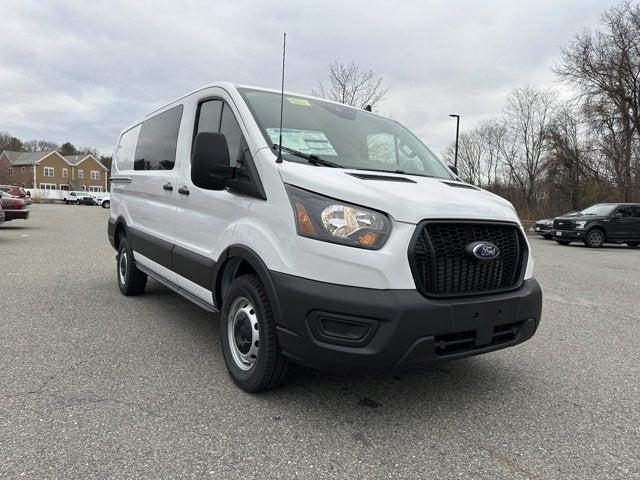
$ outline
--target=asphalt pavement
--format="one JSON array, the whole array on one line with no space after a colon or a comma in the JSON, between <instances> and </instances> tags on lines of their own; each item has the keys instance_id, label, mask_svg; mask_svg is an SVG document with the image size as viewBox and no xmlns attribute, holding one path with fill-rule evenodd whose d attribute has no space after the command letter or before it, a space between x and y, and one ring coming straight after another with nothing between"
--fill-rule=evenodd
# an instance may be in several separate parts
<instances>
[{"instance_id":1,"label":"asphalt pavement","mask_svg":"<svg viewBox=\"0 0 640 480\"><path fill-rule=\"evenodd\" d=\"M532 236L537 277L544 290L543 322L534 338L520 346L420 371L375 376L334 375L301 368L284 388L257 396L241 392L227 376L220 349L218 319L151 280L144 296L124 298L117 288L114 255L106 236L108 210L90 206L33 205L30 220L9 222L0 226L0 478L96 479L111 478L269 478L598 479L640 479L640 250L614 246L593 251L580 245L565 247Z\"/></svg>"}]
</instances>

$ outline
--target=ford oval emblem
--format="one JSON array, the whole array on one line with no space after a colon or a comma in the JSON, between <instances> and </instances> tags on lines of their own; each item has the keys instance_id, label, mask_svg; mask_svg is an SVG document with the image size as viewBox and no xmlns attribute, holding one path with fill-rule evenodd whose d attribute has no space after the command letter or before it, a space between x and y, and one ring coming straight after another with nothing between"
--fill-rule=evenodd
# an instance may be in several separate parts
<instances>
[{"instance_id":1,"label":"ford oval emblem","mask_svg":"<svg viewBox=\"0 0 640 480\"><path fill-rule=\"evenodd\" d=\"M479 260L486 261L494 260L500 255L500 251L498 247L490 242L483 241L480 241L469 244L465 249L466 253L470 256Z\"/></svg>"}]
</instances>

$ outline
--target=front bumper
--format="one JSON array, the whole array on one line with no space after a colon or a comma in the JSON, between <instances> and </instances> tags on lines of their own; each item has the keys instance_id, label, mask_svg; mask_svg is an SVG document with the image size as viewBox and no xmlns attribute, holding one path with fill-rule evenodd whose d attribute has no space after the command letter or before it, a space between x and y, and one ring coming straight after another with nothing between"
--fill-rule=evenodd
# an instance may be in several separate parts
<instances>
[{"instance_id":1,"label":"front bumper","mask_svg":"<svg viewBox=\"0 0 640 480\"><path fill-rule=\"evenodd\" d=\"M8 221L18 219L25 219L25 220L29 218L29 209L4 209L5 217L4 221Z\"/></svg>"},{"instance_id":2,"label":"front bumper","mask_svg":"<svg viewBox=\"0 0 640 480\"><path fill-rule=\"evenodd\" d=\"M561 240L563 239L570 240L582 240L584 237L585 231L581 230L553 230L552 232L553 238Z\"/></svg>"},{"instance_id":3,"label":"front bumper","mask_svg":"<svg viewBox=\"0 0 640 480\"><path fill-rule=\"evenodd\" d=\"M548 225L544 225L536 224L534 227L534 232L539 235L544 236L550 236L552 233L552 227Z\"/></svg>"},{"instance_id":4,"label":"front bumper","mask_svg":"<svg viewBox=\"0 0 640 480\"><path fill-rule=\"evenodd\" d=\"M277 320L279 344L284 354L296 363L323 370L372 372L411 368L488 352L522 343L533 336L540 322L542 300L541 289L534 279L526 280L518 290L498 294L450 299L427 299L415 290L379 290L324 283L275 272L270 272L278 300L280 316Z\"/></svg>"}]
</instances>

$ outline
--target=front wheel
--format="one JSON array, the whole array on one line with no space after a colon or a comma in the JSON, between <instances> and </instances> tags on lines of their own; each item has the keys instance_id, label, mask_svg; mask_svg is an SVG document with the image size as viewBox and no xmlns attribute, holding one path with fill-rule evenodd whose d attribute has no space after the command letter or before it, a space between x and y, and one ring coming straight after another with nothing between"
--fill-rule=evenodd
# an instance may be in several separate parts
<instances>
[{"instance_id":1,"label":"front wheel","mask_svg":"<svg viewBox=\"0 0 640 480\"><path fill-rule=\"evenodd\" d=\"M570 244L572 242L565 240L559 240L557 239L555 240L558 244L566 246Z\"/></svg>"},{"instance_id":2,"label":"front wheel","mask_svg":"<svg viewBox=\"0 0 640 480\"><path fill-rule=\"evenodd\" d=\"M543 238L547 240L551 239L552 237L553 236L549 234L546 234L542 235Z\"/></svg>"},{"instance_id":3,"label":"front wheel","mask_svg":"<svg viewBox=\"0 0 640 480\"><path fill-rule=\"evenodd\" d=\"M68 203L70 202L66 199L64 199L65 206L66 205L70 204Z\"/></svg>"},{"instance_id":4,"label":"front wheel","mask_svg":"<svg viewBox=\"0 0 640 480\"><path fill-rule=\"evenodd\" d=\"M605 239L605 235L601 230L597 229L592 229L586 234L584 241L585 245L590 248L597 248L601 247L604 243Z\"/></svg>"},{"instance_id":5,"label":"front wheel","mask_svg":"<svg viewBox=\"0 0 640 480\"><path fill-rule=\"evenodd\" d=\"M286 381L292 370L292 365L283 355L278 347L276 328L270 303L265 289L257 275L244 275L234 280L225 292L222 311L220 317L222 351L227 369L234 382L245 391L255 393L275 388Z\"/></svg>"},{"instance_id":6,"label":"front wheel","mask_svg":"<svg viewBox=\"0 0 640 480\"><path fill-rule=\"evenodd\" d=\"M147 275L139 270L133 261L133 254L131 249L128 244L126 237L120 240L118 249L117 264L117 275L118 285L122 294L129 296L142 294L147 284Z\"/></svg>"}]
</instances>

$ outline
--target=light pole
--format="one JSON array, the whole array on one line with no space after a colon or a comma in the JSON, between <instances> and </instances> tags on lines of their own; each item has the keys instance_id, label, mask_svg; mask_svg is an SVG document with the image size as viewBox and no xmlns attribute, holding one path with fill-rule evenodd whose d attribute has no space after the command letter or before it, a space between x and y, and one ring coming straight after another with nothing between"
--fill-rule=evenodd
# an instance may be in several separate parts
<instances>
[{"instance_id":1,"label":"light pole","mask_svg":"<svg viewBox=\"0 0 640 480\"><path fill-rule=\"evenodd\" d=\"M460 115L456 114L451 114L448 116L455 118L456 118L456 132L455 151L454 162L454 166L457 170L458 152L458 147L459 131L460 119Z\"/></svg>"}]
</instances>

